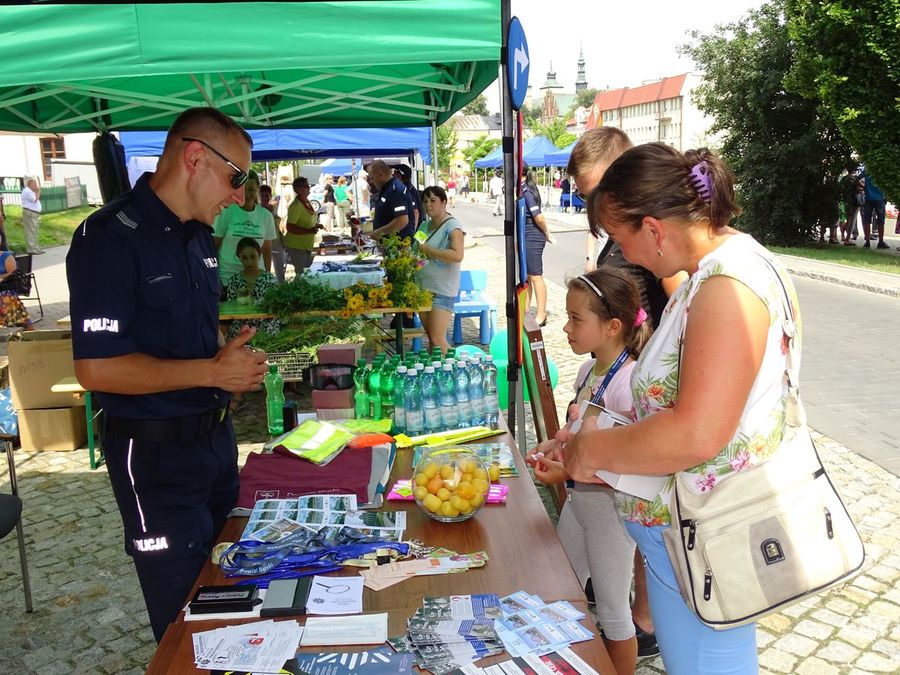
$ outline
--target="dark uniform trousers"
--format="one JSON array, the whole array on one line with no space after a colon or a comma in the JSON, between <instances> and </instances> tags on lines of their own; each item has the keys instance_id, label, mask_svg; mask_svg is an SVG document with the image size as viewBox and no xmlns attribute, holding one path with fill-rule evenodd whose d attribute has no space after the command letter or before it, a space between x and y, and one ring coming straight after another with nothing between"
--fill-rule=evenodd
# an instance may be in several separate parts
<instances>
[{"instance_id":1,"label":"dark uniform trousers","mask_svg":"<svg viewBox=\"0 0 900 675\"><path fill-rule=\"evenodd\" d=\"M132 437L118 425L107 424L104 430L104 447L109 476L123 521L126 553L132 556L145 600L155 638L160 641L169 623L173 622L186 603L188 595L238 495L237 448L231 419L227 418L203 433L186 427L177 441L165 443L146 442Z\"/></svg>"}]
</instances>

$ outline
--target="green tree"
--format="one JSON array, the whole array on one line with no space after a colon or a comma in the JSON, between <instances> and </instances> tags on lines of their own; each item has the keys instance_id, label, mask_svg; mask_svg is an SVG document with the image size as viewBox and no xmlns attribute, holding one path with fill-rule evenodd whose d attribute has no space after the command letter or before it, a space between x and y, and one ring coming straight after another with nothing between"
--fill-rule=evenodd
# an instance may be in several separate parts
<instances>
[{"instance_id":1,"label":"green tree","mask_svg":"<svg viewBox=\"0 0 900 675\"><path fill-rule=\"evenodd\" d=\"M900 200L900 37L900 0L787 0L788 29L797 46L797 57L787 82L789 87L824 104L834 118L843 137L857 152L875 181L892 201Z\"/></svg>"},{"instance_id":2,"label":"green tree","mask_svg":"<svg viewBox=\"0 0 900 675\"><path fill-rule=\"evenodd\" d=\"M462 113L468 115L482 115L486 116L489 114L486 97L482 94L480 94L462 108Z\"/></svg>"},{"instance_id":3,"label":"green tree","mask_svg":"<svg viewBox=\"0 0 900 675\"><path fill-rule=\"evenodd\" d=\"M587 88L576 93L572 104L568 112L567 117L571 117L576 109L579 107L590 109L596 96L600 90L593 88Z\"/></svg>"},{"instance_id":4,"label":"green tree","mask_svg":"<svg viewBox=\"0 0 900 675\"><path fill-rule=\"evenodd\" d=\"M571 135L567 130L565 118L557 117L545 123L535 122L529 125L529 129L536 135L544 136L558 147L566 147L563 145L558 145L557 141Z\"/></svg>"},{"instance_id":5,"label":"green tree","mask_svg":"<svg viewBox=\"0 0 900 675\"><path fill-rule=\"evenodd\" d=\"M566 147L578 139L574 133L566 132L555 139L554 143L558 148L562 149Z\"/></svg>"},{"instance_id":6,"label":"green tree","mask_svg":"<svg viewBox=\"0 0 900 675\"><path fill-rule=\"evenodd\" d=\"M448 169L457 150L458 136L448 123L437 127L437 136L436 140L439 171L443 171Z\"/></svg>"},{"instance_id":7,"label":"green tree","mask_svg":"<svg viewBox=\"0 0 900 675\"><path fill-rule=\"evenodd\" d=\"M721 154L736 175L738 201L744 211L735 224L764 242L792 245L800 244L821 226L833 223L837 219L838 177L849 160L849 151L827 110L816 102L786 90L784 80L794 61L794 47L788 35L783 0L772 0L735 23L719 26L710 34L692 33L692 42L682 48L705 73L704 81L695 92L695 103L715 119L711 133L721 133Z\"/></svg>"},{"instance_id":8,"label":"green tree","mask_svg":"<svg viewBox=\"0 0 900 675\"><path fill-rule=\"evenodd\" d=\"M474 163L488 154L501 144L500 138L491 138L485 134L470 142L462 152L469 167L470 171L474 168Z\"/></svg>"}]
</instances>

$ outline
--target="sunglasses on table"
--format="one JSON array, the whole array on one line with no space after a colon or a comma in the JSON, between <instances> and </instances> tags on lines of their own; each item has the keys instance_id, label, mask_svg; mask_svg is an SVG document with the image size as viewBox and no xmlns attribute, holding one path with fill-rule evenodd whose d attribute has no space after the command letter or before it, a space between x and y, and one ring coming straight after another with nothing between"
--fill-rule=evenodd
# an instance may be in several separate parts
<instances>
[{"instance_id":1,"label":"sunglasses on table","mask_svg":"<svg viewBox=\"0 0 900 675\"><path fill-rule=\"evenodd\" d=\"M192 142L199 142L206 148L211 151L226 163L229 167L235 171L231 178L230 183L233 188L237 189L244 185L248 179L248 174L237 166L234 163L208 143L200 139L191 137L182 137L181 141Z\"/></svg>"}]
</instances>

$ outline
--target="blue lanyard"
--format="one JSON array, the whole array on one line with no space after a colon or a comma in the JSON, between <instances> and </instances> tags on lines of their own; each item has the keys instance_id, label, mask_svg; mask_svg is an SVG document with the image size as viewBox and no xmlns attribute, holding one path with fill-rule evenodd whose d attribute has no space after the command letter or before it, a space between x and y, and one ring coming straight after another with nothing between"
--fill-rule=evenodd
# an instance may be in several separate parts
<instances>
[{"instance_id":1,"label":"blue lanyard","mask_svg":"<svg viewBox=\"0 0 900 675\"><path fill-rule=\"evenodd\" d=\"M599 405L603 395L611 381L620 367L625 363L629 356L629 352L626 347L613 363L608 370L600 386L590 400L591 404Z\"/></svg>"}]
</instances>

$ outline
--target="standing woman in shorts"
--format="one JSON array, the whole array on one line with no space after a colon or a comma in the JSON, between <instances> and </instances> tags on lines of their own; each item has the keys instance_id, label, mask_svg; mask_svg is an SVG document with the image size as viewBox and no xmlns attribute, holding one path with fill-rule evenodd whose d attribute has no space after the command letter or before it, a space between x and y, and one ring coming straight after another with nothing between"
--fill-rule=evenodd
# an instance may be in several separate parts
<instances>
[{"instance_id":1,"label":"standing woman in shorts","mask_svg":"<svg viewBox=\"0 0 900 675\"><path fill-rule=\"evenodd\" d=\"M526 210L525 236L526 268L529 283L527 307L530 307L532 294L534 295L536 304L536 321L542 328L546 323L546 308L547 292L543 274L543 253L546 242L554 243L541 210L541 199L539 191L527 166L525 166L521 194L525 200Z\"/></svg>"},{"instance_id":2,"label":"standing woman in shorts","mask_svg":"<svg viewBox=\"0 0 900 675\"><path fill-rule=\"evenodd\" d=\"M441 187L432 186L425 189L423 195L423 205L427 219L420 226L415 237L418 242L418 250L427 260L425 267L418 271L417 279L423 288L433 293L432 310L419 314L431 347L439 346L444 354L449 348L447 333L456 297L459 293L460 265L464 255L464 233L460 224L447 210L448 195Z\"/></svg>"}]
</instances>

